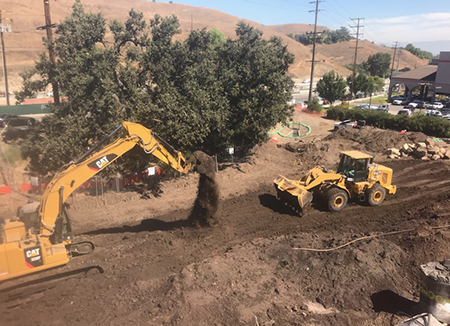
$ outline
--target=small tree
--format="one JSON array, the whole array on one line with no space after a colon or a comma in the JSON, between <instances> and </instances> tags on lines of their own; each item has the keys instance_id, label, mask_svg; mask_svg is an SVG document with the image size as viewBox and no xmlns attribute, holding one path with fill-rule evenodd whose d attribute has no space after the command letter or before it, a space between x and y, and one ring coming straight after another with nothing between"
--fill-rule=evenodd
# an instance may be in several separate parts
<instances>
[{"instance_id":1,"label":"small tree","mask_svg":"<svg viewBox=\"0 0 450 326\"><path fill-rule=\"evenodd\" d=\"M323 107L319 100L317 96L313 96L311 100L308 104L308 109L315 112L319 112L323 111Z\"/></svg>"},{"instance_id":2,"label":"small tree","mask_svg":"<svg viewBox=\"0 0 450 326\"><path fill-rule=\"evenodd\" d=\"M384 77L388 75L389 75L389 70L391 62L391 55L388 53L379 52L375 54L370 56L369 57L366 63L367 65L367 69L371 76L378 76L383 78Z\"/></svg>"},{"instance_id":3,"label":"small tree","mask_svg":"<svg viewBox=\"0 0 450 326\"><path fill-rule=\"evenodd\" d=\"M346 84L343 78L338 74L333 71L331 71L323 75L323 78L318 81L316 87L317 93L323 98L327 100L332 104L338 99L345 95L346 88Z\"/></svg>"}]
</instances>

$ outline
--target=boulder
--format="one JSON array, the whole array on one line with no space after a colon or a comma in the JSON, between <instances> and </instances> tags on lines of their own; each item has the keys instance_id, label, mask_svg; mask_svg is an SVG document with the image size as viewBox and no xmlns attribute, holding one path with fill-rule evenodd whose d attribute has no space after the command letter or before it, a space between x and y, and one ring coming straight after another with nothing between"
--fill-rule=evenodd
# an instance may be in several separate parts
<instances>
[{"instance_id":1,"label":"boulder","mask_svg":"<svg viewBox=\"0 0 450 326\"><path fill-rule=\"evenodd\" d=\"M440 153L440 148L435 146L431 147L428 148L428 153L434 155Z\"/></svg>"},{"instance_id":2,"label":"boulder","mask_svg":"<svg viewBox=\"0 0 450 326\"><path fill-rule=\"evenodd\" d=\"M392 159L397 159L400 157L397 155L391 154L387 156L389 157L387 158Z\"/></svg>"},{"instance_id":3,"label":"boulder","mask_svg":"<svg viewBox=\"0 0 450 326\"><path fill-rule=\"evenodd\" d=\"M390 148L388 149L387 149L385 153L388 155L391 155L400 156L400 152L399 149L394 148Z\"/></svg>"},{"instance_id":4,"label":"boulder","mask_svg":"<svg viewBox=\"0 0 450 326\"><path fill-rule=\"evenodd\" d=\"M440 147L440 151L442 154L446 154L447 153L447 149L443 147Z\"/></svg>"},{"instance_id":5,"label":"boulder","mask_svg":"<svg viewBox=\"0 0 450 326\"><path fill-rule=\"evenodd\" d=\"M431 138L427 138L425 141L426 146L430 148L434 147L435 145L435 143L433 139Z\"/></svg>"},{"instance_id":6,"label":"boulder","mask_svg":"<svg viewBox=\"0 0 450 326\"><path fill-rule=\"evenodd\" d=\"M431 160L439 160L441 157L437 154L435 154L431 156Z\"/></svg>"},{"instance_id":7,"label":"boulder","mask_svg":"<svg viewBox=\"0 0 450 326\"><path fill-rule=\"evenodd\" d=\"M416 146L421 147L425 147L426 149L426 145L427 146L425 142L418 142L416 145Z\"/></svg>"},{"instance_id":8,"label":"boulder","mask_svg":"<svg viewBox=\"0 0 450 326\"><path fill-rule=\"evenodd\" d=\"M427 156L427 150L425 146L418 146L420 147L416 148L412 154L412 156L416 157L417 158L422 158Z\"/></svg>"},{"instance_id":9,"label":"boulder","mask_svg":"<svg viewBox=\"0 0 450 326\"><path fill-rule=\"evenodd\" d=\"M421 156L421 160L426 161L430 160L431 159L427 156L423 156L422 158Z\"/></svg>"}]
</instances>

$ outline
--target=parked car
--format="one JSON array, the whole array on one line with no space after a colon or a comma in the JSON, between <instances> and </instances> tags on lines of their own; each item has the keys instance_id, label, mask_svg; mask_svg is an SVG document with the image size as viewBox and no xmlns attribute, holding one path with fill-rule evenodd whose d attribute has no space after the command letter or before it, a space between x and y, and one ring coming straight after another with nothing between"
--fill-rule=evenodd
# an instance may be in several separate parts
<instances>
[{"instance_id":1,"label":"parked car","mask_svg":"<svg viewBox=\"0 0 450 326\"><path fill-rule=\"evenodd\" d=\"M301 82L304 83L310 83L311 80L309 79L305 79Z\"/></svg>"},{"instance_id":2,"label":"parked car","mask_svg":"<svg viewBox=\"0 0 450 326\"><path fill-rule=\"evenodd\" d=\"M435 109L441 109L445 106L440 102L433 102L435 103L431 103L429 106L430 108Z\"/></svg>"},{"instance_id":3,"label":"parked car","mask_svg":"<svg viewBox=\"0 0 450 326\"><path fill-rule=\"evenodd\" d=\"M417 108L419 105L419 103L415 102L410 102L408 105L408 107L413 108Z\"/></svg>"},{"instance_id":4,"label":"parked car","mask_svg":"<svg viewBox=\"0 0 450 326\"><path fill-rule=\"evenodd\" d=\"M13 126L30 126L35 124L35 119L30 117L26 117L10 114L0 114L0 127Z\"/></svg>"},{"instance_id":5,"label":"parked car","mask_svg":"<svg viewBox=\"0 0 450 326\"><path fill-rule=\"evenodd\" d=\"M425 112L425 116L433 116L442 117L443 115L441 111L434 109L430 109Z\"/></svg>"},{"instance_id":6,"label":"parked car","mask_svg":"<svg viewBox=\"0 0 450 326\"><path fill-rule=\"evenodd\" d=\"M404 108L398 111L398 115L404 115L411 116L412 114L412 110L411 110L408 108Z\"/></svg>"},{"instance_id":7,"label":"parked car","mask_svg":"<svg viewBox=\"0 0 450 326\"><path fill-rule=\"evenodd\" d=\"M397 99L393 100L392 104L395 105L404 105L409 103L409 100L404 98L400 98L402 99Z\"/></svg>"},{"instance_id":8,"label":"parked car","mask_svg":"<svg viewBox=\"0 0 450 326\"><path fill-rule=\"evenodd\" d=\"M387 104L382 104L378 106L377 110L385 111L388 112L389 110L389 105Z\"/></svg>"},{"instance_id":9,"label":"parked car","mask_svg":"<svg viewBox=\"0 0 450 326\"><path fill-rule=\"evenodd\" d=\"M344 121L337 123L334 124L334 129L335 131L341 129L351 127L349 128L354 128L358 125L357 122L358 121L348 120L344 120Z\"/></svg>"}]
</instances>

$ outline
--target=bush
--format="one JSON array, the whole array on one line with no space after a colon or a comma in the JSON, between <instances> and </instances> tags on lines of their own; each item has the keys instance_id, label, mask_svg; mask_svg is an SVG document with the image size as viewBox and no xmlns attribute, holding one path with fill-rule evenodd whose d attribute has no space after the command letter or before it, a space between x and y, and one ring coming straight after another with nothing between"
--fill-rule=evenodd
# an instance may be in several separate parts
<instances>
[{"instance_id":1,"label":"bush","mask_svg":"<svg viewBox=\"0 0 450 326\"><path fill-rule=\"evenodd\" d=\"M448 120L430 116L425 116L421 114L416 114L411 117L409 117L402 115L392 115L383 111L356 109L346 109L339 106L335 106L327 110L326 118L337 120L365 120L367 125L383 129L404 130L422 132L429 136L449 138L450 136L450 121Z\"/></svg>"},{"instance_id":2,"label":"bush","mask_svg":"<svg viewBox=\"0 0 450 326\"><path fill-rule=\"evenodd\" d=\"M317 97L315 95L308 104L308 109L315 112L321 112L323 111L323 107L320 103Z\"/></svg>"}]
</instances>

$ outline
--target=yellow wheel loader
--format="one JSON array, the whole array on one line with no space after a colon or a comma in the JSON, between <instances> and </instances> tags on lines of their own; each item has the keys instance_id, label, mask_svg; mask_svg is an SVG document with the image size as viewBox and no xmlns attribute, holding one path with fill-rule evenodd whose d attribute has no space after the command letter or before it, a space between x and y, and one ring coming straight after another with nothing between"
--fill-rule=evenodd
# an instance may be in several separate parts
<instances>
[{"instance_id":1,"label":"yellow wheel loader","mask_svg":"<svg viewBox=\"0 0 450 326\"><path fill-rule=\"evenodd\" d=\"M12 220L0 221L0 282L5 280L60 266L65 265L72 256L90 253L93 249L93 244L89 242L74 243L69 217L65 208L65 202L69 195L90 178L137 145L141 147L145 153L153 155L163 162L180 172L185 173L189 171L191 166L181 154L150 130L139 124L128 122L124 123L78 159L63 166L47 186L40 202L28 204L19 210L19 218ZM123 128L127 132L102 149L102 145Z\"/></svg>"},{"instance_id":2,"label":"yellow wheel loader","mask_svg":"<svg viewBox=\"0 0 450 326\"><path fill-rule=\"evenodd\" d=\"M396 194L396 186L392 184L393 170L385 166L373 163L373 156L359 151L343 151L340 156L340 161L336 172L329 170L322 166L317 166L310 170L304 177L299 180L293 180L280 176L273 181L277 192L277 198L282 201L300 215L302 215L305 207L315 198L321 198L325 200L326 207L331 211L337 212L342 210L346 205L349 199L365 202L371 206L376 206L381 204L384 200L387 194Z\"/></svg>"}]
</instances>

